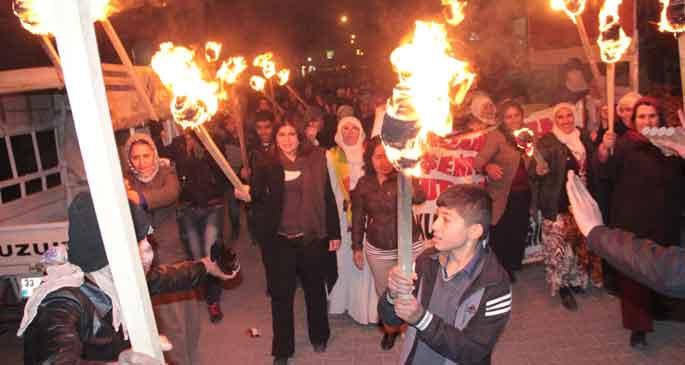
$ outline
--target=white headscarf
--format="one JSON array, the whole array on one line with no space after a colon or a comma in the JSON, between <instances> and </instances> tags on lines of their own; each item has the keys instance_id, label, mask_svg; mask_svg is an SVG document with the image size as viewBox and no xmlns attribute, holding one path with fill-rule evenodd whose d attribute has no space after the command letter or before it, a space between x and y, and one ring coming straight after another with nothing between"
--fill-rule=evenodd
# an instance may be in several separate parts
<instances>
[{"instance_id":1,"label":"white headscarf","mask_svg":"<svg viewBox=\"0 0 685 365\"><path fill-rule=\"evenodd\" d=\"M138 180L144 183L148 183L154 179L158 172L160 167L160 160L155 143L149 135L144 133L135 133L129 137L125 145L125 157L127 160L127 164L132 173L135 175ZM152 150L154 155L153 157L154 169L151 173L144 175L135 168L130 159L131 147L138 142L147 144Z\"/></svg>"},{"instance_id":2,"label":"white headscarf","mask_svg":"<svg viewBox=\"0 0 685 365\"><path fill-rule=\"evenodd\" d=\"M350 191L355 187L358 180L363 174L363 166L364 144L366 137L364 130L361 123L357 118L350 116L343 118L339 121L336 134L334 139L337 145L344 151L347 161L350 166L349 172L350 174ZM342 127L347 124L351 124L359 129L360 133L358 138L355 144L351 146L345 144L342 134Z\"/></svg>"},{"instance_id":3,"label":"white headscarf","mask_svg":"<svg viewBox=\"0 0 685 365\"><path fill-rule=\"evenodd\" d=\"M585 161L586 155L586 150L580 138L580 130L574 127L574 130L570 133L566 133L559 129L556 123L556 114L562 109L569 109L572 113L576 110L572 104L563 102L565 103L560 103L554 106L553 111L554 122L552 131L556 138L563 144L567 146L577 160L581 163Z\"/></svg>"},{"instance_id":4,"label":"white headscarf","mask_svg":"<svg viewBox=\"0 0 685 365\"><path fill-rule=\"evenodd\" d=\"M474 96L471 102L470 109L471 113L474 117L487 124L492 125L496 124L496 119L493 114L493 118L487 117L482 114L482 110L483 106L489 103L495 106L491 98L485 94L479 94Z\"/></svg>"}]
</instances>

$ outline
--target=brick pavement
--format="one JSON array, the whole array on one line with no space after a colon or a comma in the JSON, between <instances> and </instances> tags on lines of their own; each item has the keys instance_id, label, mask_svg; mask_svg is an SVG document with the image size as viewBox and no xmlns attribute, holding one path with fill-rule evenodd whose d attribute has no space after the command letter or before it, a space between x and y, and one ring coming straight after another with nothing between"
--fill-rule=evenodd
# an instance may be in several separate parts
<instances>
[{"instance_id":1,"label":"brick pavement","mask_svg":"<svg viewBox=\"0 0 685 365\"><path fill-rule=\"evenodd\" d=\"M576 314L565 311L556 298L549 297L544 282L544 271L540 265L533 265L523 271L514 287L514 306L511 320L495 350L493 363L510 365L643 364L665 365L685 364L685 323L657 322L655 333L648 336L649 348L643 351L634 351L627 345L628 333L620 325L619 300L596 290L578 297L580 309ZM263 269L257 248L242 240L236 246L243 268L240 286L224 293L222 305L226 317L220 324L210 324L203 310L201 339L204 364L239 364L252 365L271 364L270 348L271 334L269 301L266 296ZM296 301L296 355L291 363L302 365L316 364L321 365L376 365L397 364L400 345L388 353L379 349L381 334L375 326L359 326L344 315L331 317L332 336L326 354L315 354L308 343L302 291L298 290ZM9 365L21 364L21 342L13 338L11 334L0 335L0 363ZM262 338L249 338L245 332L250 326L262 330Z\"/></svg>"}]
</instances>

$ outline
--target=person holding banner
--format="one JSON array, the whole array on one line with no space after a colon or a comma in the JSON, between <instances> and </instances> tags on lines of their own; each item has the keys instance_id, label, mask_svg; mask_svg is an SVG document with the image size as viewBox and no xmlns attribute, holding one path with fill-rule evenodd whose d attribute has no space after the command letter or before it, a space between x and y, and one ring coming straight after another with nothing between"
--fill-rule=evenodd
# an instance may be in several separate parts
<instances>
[{"instance_id":1,"label":"person holding banner","mask_svg":"<svg viewBox=\"0 0 685 365\"><path fill-rule=\"evenodd\" d=\"M337 278L336 252L340 245L340 223L334 194L331 187L324 150L307 144L306 138L291 122L287 121L276 128L276 149L269 159L259 166L255 166L248 192L236 189L236 196L243 201L252 201L253 219L260 224L259 241L266 271L267 289L271 299L273 333L272 352L275 364L285 365L295 352L294 319L293 307L297 276L300 278L305 294L309 339L316 352L325 352L330 335L327 306L327 291L333 287Z\"/></svg>"},{"instance_id":2,"label":"person holding banner","mask_svg":"<svg viewBox=\"0 0 685 365\"><path fill-rule=\"evenodd\" d=\"M512 101L505 101L498 107L498 118L501 122L498 128L487 134L486 142L474 160L474 167L488 176L486 188L493 201L492 225L489 244L502 264L509 274L512 282L517 281L514 272L521 269L529 223L529 213L532 195L529 182L528 173L531 159L518 147L513 132L523 127L524 112L521 105Z\"/></svg>"},{"instance_id":3,"label":"person holding banner","mask_svg":"<svg viewBox=\"0 0 685 365\"><path fill-rule=\"evenodd\" d=\"M664 115L658 100L645 96L636 102L631 121L632 128L627 131L618 139L614 135L607 133L599 150L597 157L601 165L601 177L609 181L613 187L609 220L609 227L632 231L637 237L652 240L663 245L677 245L680 241L680 219L684 201L685 167L683 160L675 156L667 157L640 132L646 127L659 127L665 124ZM653 312L654 301L650 289L624 275L618 275L617 282L621 300L623 327L631 331L630 342L631 347L642 347L647 345L646 334L653 331L653 317L663 311Z\"/></svg>"},{"instance_id":4,"label":"person holding banner","mask_svg":"<svg viewBox=\"0 0 685 365\"><path fill-rule=\"evenodd\" d=\"M574 106L568 103L559 103L553 109L554 126L551 133L546 134L538 141L536 148L548 165L532 164L537 176L535 185L538 205L543 217L542 236L544 261L546 268L546 279L549 284L552 296L559 294L562 306L571 311L575 311L579 308L572 292L582 292L588 283L591 271L593 286L602 287L601 260L588 252L587 245L569 211L569 203L565 188L568 170L576 171L582 178L585 184L593 178L593 171L588 167L593 155L593 145L588 134L576 127L574 112Z\"/></svg>"}]
</instances>

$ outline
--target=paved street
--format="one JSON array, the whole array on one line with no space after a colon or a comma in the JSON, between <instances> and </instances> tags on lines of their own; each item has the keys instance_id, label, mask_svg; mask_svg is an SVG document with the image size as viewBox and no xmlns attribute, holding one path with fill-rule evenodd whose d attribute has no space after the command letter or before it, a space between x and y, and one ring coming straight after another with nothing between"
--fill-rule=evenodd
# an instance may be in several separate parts
<instances>
[{"instance_id":1,"label":"paved street","mask_svg":"<svg viewBox=\"0 0 685 365\"><path fill-rule=\"evenodd\" d=\"M542 265L533 265L523 271L514 287L514 306L512 318L495 351L493 363L510 365L645 364L685 364L685 323L660 322L656 324L656 332L648 336L649 348L643 351L634 351L627 345L629 333L621 328L618 299L599 292L591 292L579 297L580 310L575 313L566 312L560 305L557 298L550 298L547 294ZM225 314L224 320L218 324L211 324L203 314L202 321L203 364L241 364L258 365L271 363L270 349L271 335L269 302L266 296L263 270L258 249L242 239L236 246L243 267L241 283L235 288L224 293L222 306ZM361 364L381 365L398 363L399 345L391 352L383 352L379 346L381 335L375 326L358 326L345 315L331 317L332 334L327 353L315 355L307 339L302 291L298 290L296 302L296 353L293 364ZM22 343L11 335L17 328L13 328L0 337L0 363L10 365L22 363ZM250 338L245 332L252 326L262 331L262 338Z\"/></svg>"}]
</instances>

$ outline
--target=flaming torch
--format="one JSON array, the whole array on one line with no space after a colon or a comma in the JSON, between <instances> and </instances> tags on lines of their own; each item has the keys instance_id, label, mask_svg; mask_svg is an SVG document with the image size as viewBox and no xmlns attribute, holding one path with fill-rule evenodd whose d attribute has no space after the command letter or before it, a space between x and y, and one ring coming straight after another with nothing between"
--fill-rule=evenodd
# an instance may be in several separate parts
<instances>
[{"instance_id":1,"label":"flaming torch","mask_svg":"<svg viewBox=\"0 0 685 365\"><path fill-rule=\"evenodd\" d=\"M24 27L32 33L41 35L54 34L60 55L64 82L71 104L75 126L93 200L95 211L112 274L133 349L138 352L146 353L159 361L163 360L158 333L154 318L136 241L113 131L93 22L103 18L109 11L109 2L105 0L14 0L13 9Z\"/></svg>"},{"instance_id":2,"label":"flaming torch","mask_svg":"<svg viewBox=\"0 0 685 365\"><path fill-rule=\"evenodd\" d=\"M680 63L681 87L684 91L685 89L685 38L682 33L685 32L685 1L681 0L677 0L673 1L669 0L660 0L662 7L659 25L659 30L662 32L671 32L678 38L679 58ZM685 108L685 91L683 92L683 105Z\"/></svg>"},{"instance_id":3,"label":"flaming torch","mask_svg":"<svg viewBox=\"0 0 685 365\"><path fill-rule=\"evenodd\" d=\"M221 53L222 46L220 43L212 41L208 41L205 45L205 57L208 63L213 63L217 61L218 60Z\"/></svg>"},{"instance_id":4,"label":"flaming torch","mask_svg":"<svg viewBox=\"0 0 685 365\"><path fill-rule=\"evenodd\" d=\"M631 38L626 35L619 22L619 10L622 0L606 0L601 9L599 16L599 36L597 42L600 48L601 59L606 63L607 69L607 76L606 80L607 84L608 122L608 128L610 132L614 132L615 106L614 108L615 88L615 63L621 60L623 54L627 51L631 44Z\"/></svg>"},{"instance_id":5,"label":"flaming torch","mask_svg":"<svg viewBox=\"0 0 685 365\"><path fill-rule=\"evenodd\" d=\"M173 119L183 128L192 128L202 143L235 188L244 190L246 189L208 133L203 125L215 115L218 109L218 97L219 83L215 81L209 82L203 79L201 70L194 61L194 52L184 47L176 47L170 42L160 44L160 50L152 57L151 66L163 83L173 94L172 101L170 106Z\"/></svg>"},{"instance_id":6,"label":"flaming torch","mask_svg":"<svg viewBox=\"0 0 685 365\"><path fill-rule=\"evenodd\" d=\"M561 10L569 17L576 26L578 32L589 63L595 84L599 90L602 90L602 86L600 83L600 74L599 69L592 56L592 50L591 45L582 16L582 14L586 7L586 0L550 0L550 5L552 9L557 11Z\"/></svg>"},{"instance_id":7,"label":"flaming torch","mask_svg":"<svg viewBox=\"0 0 685 365\"><path fill-rule=\"evenodd\" d=\"M459 0L441 0L442 5L447 7L444 10L445 21L450 25L455 26L461 23L465 18L464 14L464 10L467 5L467 1Z\"/></svg>"},{"instance_id":8,"label":"flaming torch","mask_svg":"<svg viewBox=\"0 0 685 365\"><path fill-rule=\"evenodd\" d=\"M428 147L429 134L444 136L451 132L452 128L451 104L460 104L475 78L475 74L470 72L468 64L451 56L451 48L448 42L445 26L437 23L417 21L413 39L391 52L391 62L400 79L387 103L387 109L381 130L381 136L388 157L400 173L398 179L398 257L401 270L408 274L412 272L412 235L411 184L409 175L420 174L420 159Z\"/></svg>"},{"instance_id":9,"label":"flaming torch","mask_svg":"<svg viewBox=\"0 0 685 365\"><path fill-rule=\"evenodd\" d=\"M269 95L265 91L266 79L260 76L255 75L250 78L249 83L251 88L256 91L261 93L279 112L284 113L284 111L280 105Z\"/></svg>"}]
</instances>

